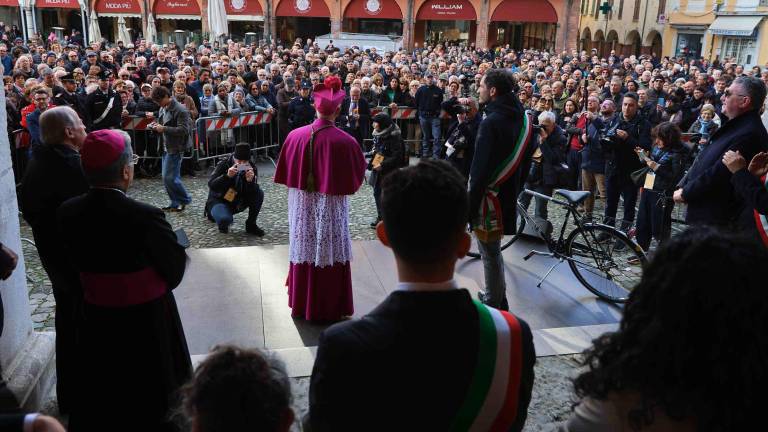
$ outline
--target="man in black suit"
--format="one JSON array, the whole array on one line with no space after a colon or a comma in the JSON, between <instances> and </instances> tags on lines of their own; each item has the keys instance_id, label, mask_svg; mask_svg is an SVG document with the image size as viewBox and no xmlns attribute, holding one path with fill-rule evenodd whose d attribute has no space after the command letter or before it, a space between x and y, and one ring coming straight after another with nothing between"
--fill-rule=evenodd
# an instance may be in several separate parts
<instances>
[{"instance_id":1,"label":"man in black suit","mask_svg":"<svg viewBox=\"0 0 768 432\"><path fill-rule=\"evenodd\" d=\"M731 175L728 169L722 162L723 155L730 150L739 153L746 160L751 160L757 153L768 151L768 135L760 119L760 111L766 96L766 85L757 78L744 76L735 79L724 93L722 111L730 119L710 137L710 142L700 153L686 175L680 183L681 188L675 191L673 197L676 203L687 203L686 224L704 224L725 227L733 226L736 222L744 204L736 193L730 180Z\"/></svg>"},{"instance_id":2,"label":"man in black suit","mask_svg":"<svg viewBox=\"0 0 768 432\"><path fill-rule=\"evenodd\" d=\"M490 430L492 424L502 430L523 430L534 377L535 354L530 330L526 323L510 314L473 301L468 290L458 287L453 277L456 261L467 253L472 242L465 225L470 211L464 177L446 161L424 160L417 165L392 172L383 181L381 202L382 220L376 227L378 238L393 250L400 282L396 290L366 317L331 326L321 334L310 387L308 420L313 431L366 430ZM416 226L411 222L416 214L432 222ZM477 386L478 382L497 383L499 392L489 392L490 386ZM469 409L473 406L498 409ZM489 363L479 362L478 358L489 359ZM498 346L488 341L501 341Z\"/></svg>"},{"instance_id":3,"label":"man in black suit","mask_svg":"<svg viewBox=\"0 0 768 432\"><path fill-rule=\"evenodd\" d=\"M367 99L361 97L361 90L358 86L350 88L349 96L342 102L340 115L337 118L337 126L348 133L356 139L361 146L363 145L363 139L369 136L371 112Z\"/></svg>"},{"instance_id":4,"label":"man in black suit","mask_svg":"<svg viewBox=\"0 0 768 432\"><path fill-rule=\"evenodd\" d=\"M61 244L61 236L56 227L55 214L58 207L66 200L86 192L88 187L80 165L79 151L86 136L85 127L75 111L68 107L57 107L46 110L40 117L41 133L43 144L34 148L32 160L26 170L19 192L19 202L24 219L31 226L36 246L43 266L51 283L56 303L55 321L56 333L57 396L60 412L68 413L76 382L74 375L75 338L76 326L75 313L80 295L78 275L70 266Z\"/></svg>"},{"instance_id":5,"label":"man in black suit","mask_svg":"<svg viewBox=\"0 0 768 432\"><path fill-rule=\"evenodd\" d=\"M192 371L188 348L172 291L181 281L185 271L187 256L160 209L138 202L125 195L133 179L134 157L127 132L101 129L88 135L82 147L82 166L91 188L86 194L68 200L57 210L58 228L72 265L78 273L82 288L84 323L79 327L78 356L79 397L73 405L69 425L72 431L104 431L103 424L109 421L111 431L178 431L168 416L176 404L177 391L190 377Z\"/></svg>"}]
</instances>

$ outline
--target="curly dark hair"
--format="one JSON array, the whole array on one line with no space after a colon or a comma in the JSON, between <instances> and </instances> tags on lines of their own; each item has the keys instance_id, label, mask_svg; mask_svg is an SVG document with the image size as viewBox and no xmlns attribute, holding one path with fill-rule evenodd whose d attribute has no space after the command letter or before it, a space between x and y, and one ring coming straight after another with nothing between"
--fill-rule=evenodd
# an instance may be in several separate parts
<instances>
[{"instance_id":1,"label":"curly dark hair","mask_svg":"<svg viewBox=\"0 0 768 432\"><path fill-rule=\"evenodd\" d=\"M242 349L234 346L216 346L196 370L193 379L180 390L183 398L182 409L188 418L195 418L201 432L256 431L277 431L291 405L291 395L290 384L282 362L257 350Z\"/></svg>"},{"instance_id":2,"label":"curly dark hair","mask_svg":"<svg viewBox=\"0 0 768 432\"><path fill-rule=\"evenodd\" d=\"M681 131L677 125L671 122L662 122L654 127L651 131L652 138L657 138L661 140L667 148L674 149L678 149L682 148Z\"/></svg>"},{"instance_id":3,"label":"curly dark hair","mask_svg":"<svg viewBox=\"0 0 768 432\"><path fill-rule=\"evenodd\" d=\"M628 424L637 431L653 423L655 411L675 420L692 420L699 431L722 431L749 430L762 423L767 398L765 390L768 384L768 250L753 239L739 237L709 228L699 228L686 231L660 248L645 270L642 280L630 296L618 332L603 334L585 354L584 364L589 369L574 380L577 396L603 400L614 394L637 395L639 402L627 414Z\"/></svg>"}]
</instances>

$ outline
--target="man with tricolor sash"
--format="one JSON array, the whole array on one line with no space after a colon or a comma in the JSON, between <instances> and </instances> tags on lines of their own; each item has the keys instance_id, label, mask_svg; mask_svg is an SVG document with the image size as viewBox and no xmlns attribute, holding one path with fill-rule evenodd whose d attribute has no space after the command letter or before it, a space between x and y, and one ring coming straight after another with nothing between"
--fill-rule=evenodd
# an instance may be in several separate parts
<instances>
[{"instance_id":1,"label":"man with tricolor sash","mask_svg":"<svg viewBox=\"0 0 768 432\"><path fill-rule=\"evenodd\" d=\"M532 122L516 95L516 83L511 73L504 69L492 69L485 74L479 86L480 104L486 104L483 118L476 139L475 152L470 171L469 184L470 223L477 238L484 268L486 290L478 295L483 303L504 310L509 310L507 301L503 261L500 248L500 241L505 234L514 234L516 230L516 199L521 191L530 166L531 157L535 146L531 145L532 137Z\"/></svg>"},{"instance_id":2,"label":"man with tricolor sash","mask_svg":"<svg viewBox=\"0 0 768 432\"><path fill-rule=\"evenodd\" d=\"M335 324L321 334L311 380L308 422L312 431L380 430L459 431L519 431L523 429L533 386L535 356L531 331L525 322L511 314L487 306L476 300L453 279L456 262L466 254L472 242L466 227L469 210L464 177L446 161L424 160L414 166L393 171L382 181L381 220L376 228L380 241L392 249L395 258L399 283L384 301L362 319ZM414 225L411 220L417 215L432 221L425 226Z\"/></svg>"},{"instance_id":3,"label":"man with tricolor sash","mask_svg":"<svg viewBox=\"0 0 768 432\"><path fill-rule=\"evenodd\" d=\"M755 155L748 164L740 152L728 151L723 157L722 162L732 174L730 182L738 196L743 200L744 206L737 224L738 230L753 237L768 248L768 152L761 152Z\"/></svg>"}]
</instances>

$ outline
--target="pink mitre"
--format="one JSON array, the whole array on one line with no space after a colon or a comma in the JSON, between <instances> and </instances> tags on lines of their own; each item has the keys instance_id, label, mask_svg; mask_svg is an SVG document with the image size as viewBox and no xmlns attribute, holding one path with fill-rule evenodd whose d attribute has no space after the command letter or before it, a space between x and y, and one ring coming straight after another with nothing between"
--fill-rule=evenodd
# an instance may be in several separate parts
<instances>
[{"instance_id":1,"label":"pink mitre","mask_svg":"<svg viewBox=\"0 0 768 432\"><path fill-rule=\"evenodd\" d=\"M335 77L329 77L322 83L316 85L313 90L313 96L316 109L321 115L330 115L334 114L344 100L346 94L341 88L341 83L339 79Z\"/></svg>"}]
</instances>

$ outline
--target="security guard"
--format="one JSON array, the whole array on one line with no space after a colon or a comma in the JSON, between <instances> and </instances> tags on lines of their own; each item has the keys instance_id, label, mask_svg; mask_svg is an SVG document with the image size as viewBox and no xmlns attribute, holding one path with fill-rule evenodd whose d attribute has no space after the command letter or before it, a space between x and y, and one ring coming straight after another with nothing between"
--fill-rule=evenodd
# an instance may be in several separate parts
<instances>
[{"instance_id":1,"label":"security guard","mask_svg":"<svg viewBox=\"0 0 768 432\"><path fill-rule=\"evenodd\" d=\"M314 120L315 116L315 111L314 102L310 94L312 87L311 81L303 81L301 87L299 95L291 100L288 108L289 122L289 126L291 130L311 124Z\"/></svg>"},{"instance_id":2,"label":"security guard","mask_svg":"<svg viewBox=\"0 0 768 432\"><path fill-rule=\"evenodd\" d=\"M85 121L85 116L86 114L81 100L76 93L77 85L73 73L68 73L60 78L64 87L55 86L54 88L52 101L55 106L67 106L75 110L81 120Z\"/></svg>"},{"instance_id":3,"label":"security guard","mask_svg":"<svg viewBox=\"0 0 768 432\"><path fill-rule=\"evenodd\" d=\"M88 95L86 99L87 127L91 131L121 127L121 123L122 103L119 94L112 89L110 82L111 72L108 68L100 72L98 88Z\"/></svg>"}]
</instances>

